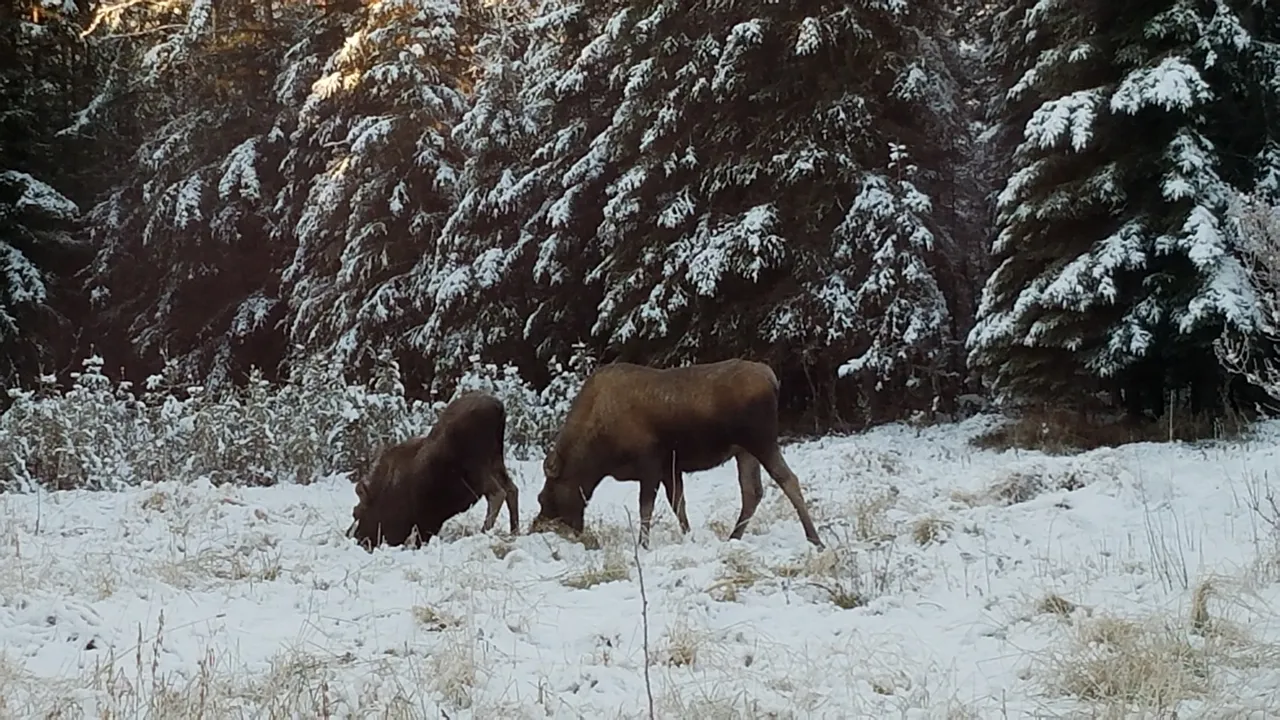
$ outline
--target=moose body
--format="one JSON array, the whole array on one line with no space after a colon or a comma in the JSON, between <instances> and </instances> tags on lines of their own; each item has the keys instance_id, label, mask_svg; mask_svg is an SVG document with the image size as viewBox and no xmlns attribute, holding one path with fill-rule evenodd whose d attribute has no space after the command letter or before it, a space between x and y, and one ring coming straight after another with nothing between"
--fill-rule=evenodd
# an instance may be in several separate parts
<instances>
[{"instance_id":1,"label":"moose body","mask_svg":"<svg viewBox=\"0 0 1280 720\"><path fill-rule=\"evenodd\" d=\"M600 367L584 382L544 462L545 483L538 497L540 508L533 527L557 520L577 532L583 531L585 506L604 477L640 482L640 541L647 547L653 507L659 485L664 486L683 533L690 531L683 498L683 473L706 471L736 458L742 502L739 518L729 538L739 539L763 496L761 468L768 472L794 506L809 543L823 547L803 499L798 478L785 462L778 443L778 377L767 364L739 359L665 369L620 362Z\"/></svg>"},{"instance_id":2,"label":"moose body","mask_svg":"<svg viewBox=\"0 0 1280 720\"><path fill-rule=\"evenodd\" d=\"M383 448L368 471L355 486L357 500L348 534L369 550L381 543L395 546L407 543L416 527L419 542L425 546L447 520L468 510L483 496L488 502L482 533L494 526L501 504L505 501L513 534L518 532L518 492L506 468L504 440L506 416L502 401L486 393L470 392L459 395L443 410L429 433Z\"/></svg>"}]
</instances>

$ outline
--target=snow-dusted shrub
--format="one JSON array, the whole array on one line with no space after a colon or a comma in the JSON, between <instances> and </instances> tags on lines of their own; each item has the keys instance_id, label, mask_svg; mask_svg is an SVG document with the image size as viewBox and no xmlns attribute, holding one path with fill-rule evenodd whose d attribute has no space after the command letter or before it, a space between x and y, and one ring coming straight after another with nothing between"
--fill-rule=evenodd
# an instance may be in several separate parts
<instances>
[{"instance_id":1,"label":"snow-dusted shrub","mask_svg":"<svg viewBox=\"0 0 1280 720\"><path fill-rule=\"evenodd\" d=\"M368 386L348 383L338 363L318 357L299 362L280 386L274 388L256 369L242 388L214 393L201 386L183 382L178 361L169 361L161 372L149 378L141 396L135 396L128 381L114 385L102 372L102 359L95 356L84 361L85 372L73 374L74 384L63 393L52 377L44 377L36 388L9 390L13 404L0 418L0 491L85 488L112 489L140 482L203 477L216 484L267 485L283 482L306 483L332 472L362 472L381 446L429 431L444 403L406 398L398 364L388 355L380 356ZM500 368L473 358L473 369L459 380L453 396L472 388L494 393L508 407L507 451L524 460L550 443L570 403L595 361L578 348L567 369L556 364L550 385L539 393L511 367Z\"/></svg>"},{"instance_id":2,"label":"snow-dusted shrub","mask_svg":"<svg viewBox=\"0 0 1280 720\"><path fill-rule=\"evenodd\" d=\"M520 376L517 368L508 364L500 368L495 364L481 362L479 356L470 356L472 367L459 378L454 395L470 390L482 390L493 394L503 402L507 411L507 425L506 440L509 452L521 459L529 459L535 451L540 453L549 447L576 394L596 363L583 344L576 344L567 368L557 360L550 366L552 381L540 392L535 389Z\"/></svg>"},{"instance_id":3,"label":"snow-dusted shrub","mask_svg":"<svg viewBox=\"0 0 1280 720\"><path fill-rule=\"evenodd\" d=\"M53 376L43 376L35 390L12 389L8 391L13 403L0 419L0 488L28 490L39 484L56 489L79 488L103 489L115 486L119 479L132 475L131 462L147 430L126 382L115 388L102 372L102 358L94 356L83 361L84 372L72 373L73 385L61 393Z\"/></svg>"}]
</instances>

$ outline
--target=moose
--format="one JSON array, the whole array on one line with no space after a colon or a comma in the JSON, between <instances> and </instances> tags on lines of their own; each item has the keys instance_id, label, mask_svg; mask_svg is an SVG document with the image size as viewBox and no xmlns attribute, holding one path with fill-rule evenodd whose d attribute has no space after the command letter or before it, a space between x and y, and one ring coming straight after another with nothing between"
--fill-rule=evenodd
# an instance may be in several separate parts
<instances>
[{"instance_id":1,"label":"moose","mask_svg":"<svg viewBox=\"0 0 1280 720\"><path fill-rule=\"evenodd\" d=\"M419 545L426 545L448 519L467 511L483 496L488 502L482 533L492 529L504 500L508 511L512 535L518 533L518 491L506 469L504 439L507 412L501 401L490 394L472 391L460 394L447 405L427 435L414 437L384 448L355 487L357 502L352 512L353 521L346 534L370 552L381 543L393 546L408 544L416 529Z\"/></svg>"},{"instance_id":2,"label":"moose","mask_svg":"<svg viewBox=\"0 0 1280 720\"><path fill-rule=\"evenodd\" d=\"M544 461L545 482L538 496L539 511L530 528L531 532L558 522L577 532L583 531L585 507L604 476L639 483L640 541L647 549L653 508L659 485L663 485L684 534L689 531L683 494L683 473L710 470L735 457L741 494L741 511L729 538L739 539L763 496L762 465L794 507L809 543L823 547L803 498L799 480L783 458L778 441L778 399L780 384L775 372L765 363L733 358L725 361L662 369L622 362L601 366L586 379Z\"/></svg>"}]
</instances>

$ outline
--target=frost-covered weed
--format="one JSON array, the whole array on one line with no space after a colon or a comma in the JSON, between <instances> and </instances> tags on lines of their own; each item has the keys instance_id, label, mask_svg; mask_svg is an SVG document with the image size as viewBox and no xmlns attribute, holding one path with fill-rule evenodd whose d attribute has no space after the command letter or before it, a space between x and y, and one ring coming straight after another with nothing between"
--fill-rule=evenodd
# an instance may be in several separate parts
<instances>
[{"instance_id":1,"label":"frost-covered weed","mask_svg":"<svg viewBox=\"0 0 1280 720\"><path fill-rule=\"evenodd\" d=\"M383 445L428 432L445 402L407 398L396 361L384 354L378 361L369 385L348 384L341 367L331 361L315 358L297 364L284 383L273 387L256 369L242 388L216 393L182 381L176 361L148 379L139 397L128 382L113 383L102 371L103 360L96 356L83 360L84 372L73 374L73 386L62 391L53 377L43 377L34 389L10 389L13 404L0 418L0 491L29 491L35 489L113 489L141 482L204 477L214 484L270 485L282 482L306 483L332 472L360 473ZM475 388L492 392L506 404L508 452L522 460L549 443L593 361L579 350L568 369L555 365L550 385L539 393L511 367L499 368L473 359L473 368L460 379L453 395Z\"/></svg>"}]
</instances>

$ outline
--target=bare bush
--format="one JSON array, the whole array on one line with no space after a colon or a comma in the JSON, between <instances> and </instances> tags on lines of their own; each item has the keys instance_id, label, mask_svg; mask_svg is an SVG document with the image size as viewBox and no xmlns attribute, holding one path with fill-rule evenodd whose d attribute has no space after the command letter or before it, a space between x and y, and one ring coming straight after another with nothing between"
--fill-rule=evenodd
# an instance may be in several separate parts
<instances>
[{"instance_id":1,"label":"bare bush","mask_svg":"<svg viewBox=\"0 0 1280 720\"><path fill-rule=\"evenodd\" d=\"M1237 253L1256 296L1256 307L1260 317L1262 334L1274 339L1280 335L1280 206L1245 195L1238 195L1233 202L1228 214L1237 231ZM1215 350L1219 360L1228 371L1244 377L1249 383L1262 389L1275 399L1280 401L1280 363L1269 354L1258 354L1251 340L1236 333L1224 332L1215 342Z\"/></svg>"}]
</instances>

